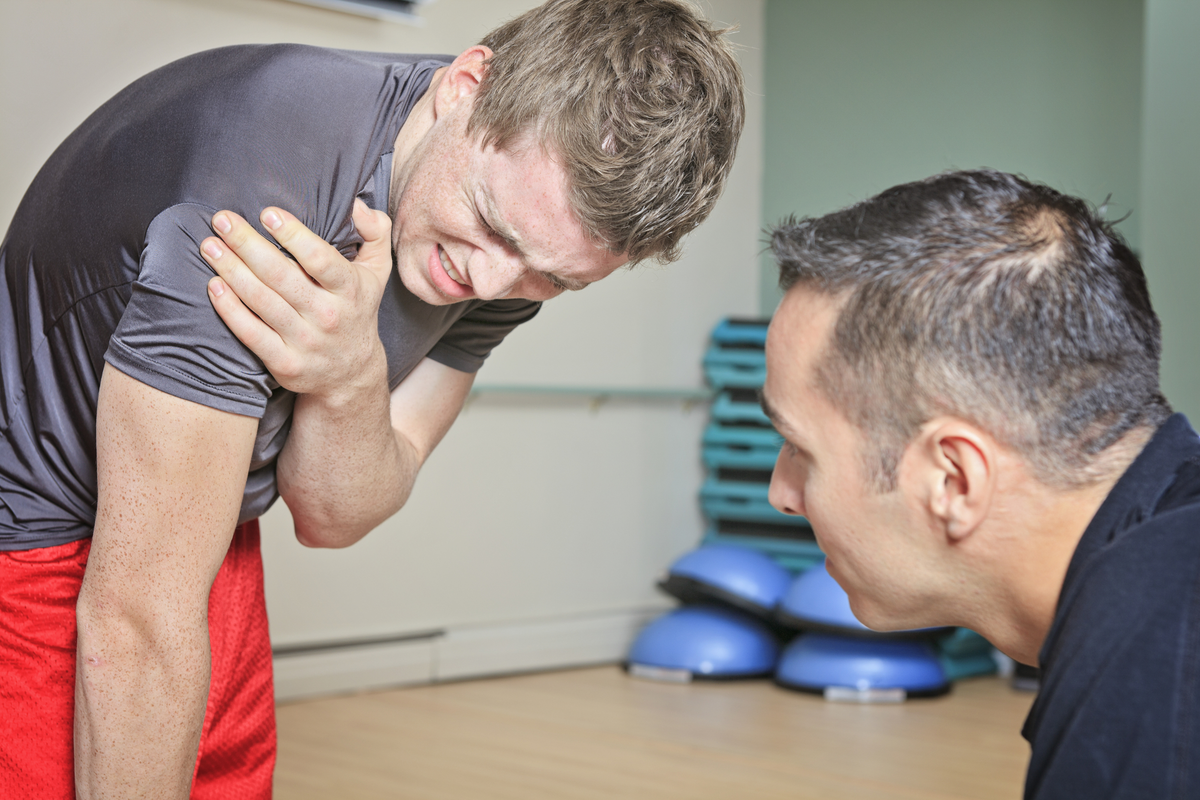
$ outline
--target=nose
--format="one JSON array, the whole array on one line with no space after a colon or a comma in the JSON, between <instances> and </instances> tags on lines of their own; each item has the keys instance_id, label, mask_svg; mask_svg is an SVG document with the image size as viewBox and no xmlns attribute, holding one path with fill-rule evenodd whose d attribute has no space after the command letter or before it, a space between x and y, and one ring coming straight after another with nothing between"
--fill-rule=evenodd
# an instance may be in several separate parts
<instances>
[{"instance_id":1,"label":"nose","mask_svg":"<svg viewBox=\"0 0 1200 800\"><path fill-rule=\"evenodd\" d=\"M769 501L774 508L783 513L791 515L805 515L803 469L795 463L793 459L789 458L784 447L780 452L773 471L769 488Z\"/></svg>"},{"instance_id":2,"label":"nose","mask_svg":"<svg viewBox=\"0 0 1200 800\"><path fill-rule=\"evenodd\" d=\"M518 258L503 248L477 248L470 256L468 267L472 290L479 299L492 300L509 296L513 289L521 283L526 271Z\"/></svg>"}]
</instances>

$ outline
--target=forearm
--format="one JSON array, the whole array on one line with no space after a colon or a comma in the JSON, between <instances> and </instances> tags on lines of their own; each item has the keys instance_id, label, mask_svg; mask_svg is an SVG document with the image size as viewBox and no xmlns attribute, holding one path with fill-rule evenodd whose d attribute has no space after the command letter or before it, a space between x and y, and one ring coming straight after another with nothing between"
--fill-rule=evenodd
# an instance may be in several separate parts
<instances>
[{"instance_id":1,"label":"forearm","mask_svg":"<svg viewBox=\"0 0 1200 800\"><path fill-rule=\"evenodd\" d=\"M386 369L376 368L358 386L347 387L335 396L297 395L289 438L276 466L279 491L293 515L297 538L307 546L344 547L354 543L402 507L410 493L422 459L411 443L394 431L389 414L389 395L385 381Z\"/></svg>"},{"instance_id":2,"label":"forearm","mask_svg":"<svg viewBox=\"0 0 1200 800\"><path fill-rule=\"evenodd\" d=\"M187 798L189 792L205 711L210 666L208 636L203 614L192 614L195 619L181 619L176 613L150 618L124 607L112 597L101 600L85 581L77 609L78 628L75 729L75 762L77 797L123 797Z\"/></svg>"},{"instance_id":3,"label":"forearm","mask_svg":"<svg viewBox=\"0 0 1200 800\"><path fill-rule=\"evenodd\" d=\"M209 675L207 612L210 589L226 553L235 525L257 427L255 419L210 409L164 394L106 366L102 375L97 412L97 513L87 565L76 608L77 632L75 735L76 780L80 797L187 797L204 717Z\"/></svg>"}]
</instances>

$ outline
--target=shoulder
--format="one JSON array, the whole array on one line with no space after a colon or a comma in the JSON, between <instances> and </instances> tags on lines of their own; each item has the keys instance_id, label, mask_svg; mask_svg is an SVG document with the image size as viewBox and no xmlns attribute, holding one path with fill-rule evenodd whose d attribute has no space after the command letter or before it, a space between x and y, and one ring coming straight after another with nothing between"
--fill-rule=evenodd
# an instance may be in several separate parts
<instances>
[{"instance_id":1,"label":"shoulder","mask_svg":"<svg viewBox=\"0 0 1200 800\"><path fill-rule=\"evenodd\" d=\"M1173 512L1184 511L1190 512L1194 519L1200 519L1200 456L1181 464L1175 474L1174 479L1159 499L1155 507L1155 515L1166 514Z\"/></svg>"},{"instance_id":2,"label":"shoulder","mask_svg":"<svg viewBox=\"0 0 1200 800\"><path fill-rule=\"evenodd\" d=\"M1174 796L1171 791L1192 781L1190 764L1200 761L1200 630L1200 470L1184 464L1153 515L1133 525L1090 557L1072 590L1061 599L1051 637L1043 653L1043 684L1025 731L1032 745L1027 797L1137 798Z\"/></svg>"}]
</instances>

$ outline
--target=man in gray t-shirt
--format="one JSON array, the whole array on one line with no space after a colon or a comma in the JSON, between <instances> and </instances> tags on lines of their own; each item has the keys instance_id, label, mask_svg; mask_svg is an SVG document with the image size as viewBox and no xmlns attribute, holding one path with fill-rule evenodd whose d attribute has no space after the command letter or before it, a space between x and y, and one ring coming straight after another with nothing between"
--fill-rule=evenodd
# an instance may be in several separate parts
<instances>
[{"instance_id":1,"label":"man in gray t-shirt","mask_svg":"<svg viewBox=\"0 0 1200 800\"><path fill-rule=\"evenodd\" d=\"M297 46L235 47L196 55L139 80L99 110L56 151L23 200L0 252L0 618L29 623L49 639L6 665L22 674L0 691L0 729L0 748L0 787L38 784L42 796L71 796L70 689L74 682L74 790L80 794L170 796L216 791L243 797L269 795L271 746L250 770L243 754L273 737L273 725L247 726L242 717L262 713L263 681L236 671L243 652L267 653L260 590L237 594L231 562L257 564L256 540L241 531L279 495L288 503L302 543L325 547L349 546L404 504L420 466L454 420L488 351L545 300L603 278L625 263L676 256L680 238L708 215L728 173L742 122L741 76L722 36L675 0L554 0L507 24L456 58L336 52ZM30 598L50 586L75 603L31 610ZM69 556L32 592L34 564L57 563L58 547ZM253 633L229 635L242 619L259 619ZM257 686L254 712L239 686ZM40 686L26 698L16 686Z\"/></svg>"}]
</instances>

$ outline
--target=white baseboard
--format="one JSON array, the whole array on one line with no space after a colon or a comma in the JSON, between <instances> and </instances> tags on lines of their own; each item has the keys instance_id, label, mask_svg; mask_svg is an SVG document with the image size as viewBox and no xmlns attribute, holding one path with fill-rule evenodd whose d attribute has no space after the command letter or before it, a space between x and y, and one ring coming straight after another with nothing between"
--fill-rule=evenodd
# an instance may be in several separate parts
<instances>
[{"instance_id":1,"label":"white baseboard","mask_svg":"<svg viewBox=\"0 0 1200 800\"><path fill-rule=\"evenodd\" d=\"M356 644L280 653L274 657L276 701L408 685L622 661L639 629L663 611L660 607L628 611L518 623L505 623L456 628L429 637L374 644Z\"/></svg>"},{"instance_id":2,"label":"white baseboard","mask_svg":"<svg viewBox=\"0 0 1200 800\"><path fill-rule=\"evenodd\" d=\"M276 702L316 696L351 692L410 684L429 683L433 678L435 639L419 639L390 643L339 647L306 652L284 653L274 655L274 681Z\"/></svg>"}]
</instances>

